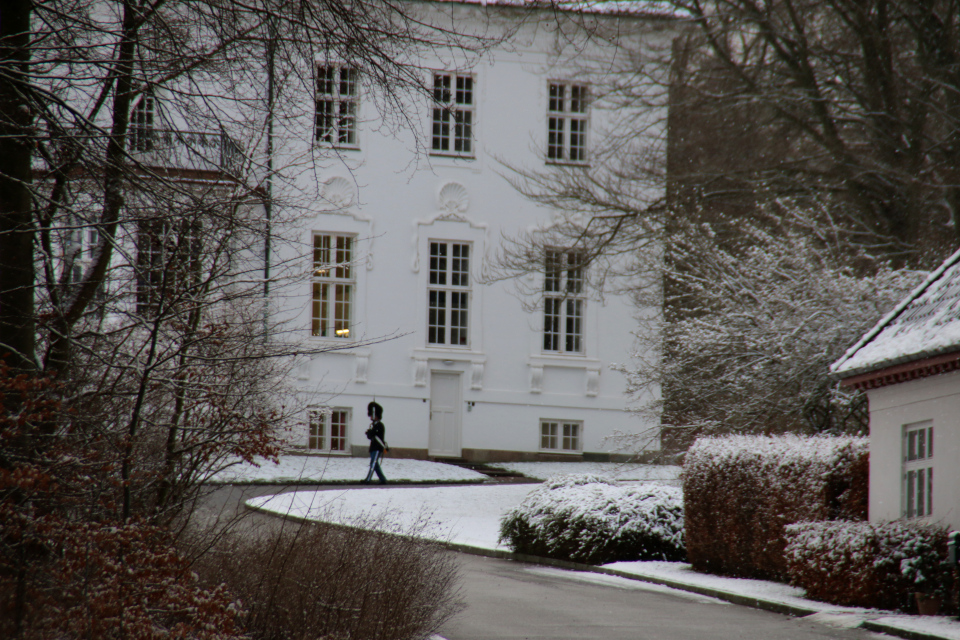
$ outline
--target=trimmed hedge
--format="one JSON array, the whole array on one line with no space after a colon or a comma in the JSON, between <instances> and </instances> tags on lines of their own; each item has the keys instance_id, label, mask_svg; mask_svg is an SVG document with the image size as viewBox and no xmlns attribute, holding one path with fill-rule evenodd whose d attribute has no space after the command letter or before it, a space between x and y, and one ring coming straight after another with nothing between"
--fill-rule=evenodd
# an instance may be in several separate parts
<instances>
[{"instance_id":1,"label":"trimmed hedge","mask_svg":"<svg viewBox=\"0 0 960 640\"><path fill-rule=\"evenodd\" d=\"M786 527L787 545L785 552L791 582L805 589L811 598L839 605L909 610L913 607L912 592L921 591L950 597L953 583L952 569L946 564L947 531L940 527L904 524L899 522L876 523L831 521L797 523Z\"/></svg>"},{"instance_id":2,"label":"trimmed hedge","mask_svg":"<svg viewBox=\"0 0 960 640\"><path fill-rule=\"evenodd\" d=\"M558 476L549 479L529 494L521 504L506 513L501 520L501 541L505 541L515 552L592 564L634 560L682 560L684 556L682 495L679 488L652 484L622 486L599 476L585 474Z\"/></svg>"},{"instance_id":3,"label":"trimmed hedge","mask_svg":"<svg viewBox=\"0 0 960 640\"><path fill-rule=\"evenodd\" d=\"M822 520L864 520L867 514L868 468L868 442L866 438L786 435L782 436L731 436L700 438L686 454L682 476L684 496L687 556L694 568L711 573L785 581L789 577L783 551L785 546L784 527L795 522Z\"/></svg>"}]
</instances>

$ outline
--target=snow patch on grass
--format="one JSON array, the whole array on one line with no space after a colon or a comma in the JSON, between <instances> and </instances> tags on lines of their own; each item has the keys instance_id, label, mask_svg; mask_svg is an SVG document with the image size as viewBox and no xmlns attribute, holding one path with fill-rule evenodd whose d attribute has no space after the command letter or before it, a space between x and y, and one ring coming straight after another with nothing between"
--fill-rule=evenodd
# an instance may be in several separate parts
<instances>
[{"instance_id":1,"label":"snow patch on grass","mask_svg":"<svg viewBox=\"0 0 960 640\"><path fill-rule=\"evenodd\" d=\"M370 459L364 458L316 456L312 455L289 455L280 457L279 464L263 459L257 459L256 464L238 463L216 474L208 480L212 483L237 484L295 484L360 482L367 474ZM394 459L387 457L381 464L384 473L390 482L482 482L487 478L483 474L451 465L411 459Z\"/></svg>"},{"instance_id":2,"label":"snow patch on grass","mask_svg":"<svg viewBox=\"0 0 960 640\"><path fill-rule=\"evenodd\" d=\"M631 463L596 462L581 462L528 462L492 463L488 466L520 473L527 477L542 480L558 475L569 474L591 474L619 481L655 481L679 485L681 467L672 465L655 465Z\"/></svg>"}]
</instances>

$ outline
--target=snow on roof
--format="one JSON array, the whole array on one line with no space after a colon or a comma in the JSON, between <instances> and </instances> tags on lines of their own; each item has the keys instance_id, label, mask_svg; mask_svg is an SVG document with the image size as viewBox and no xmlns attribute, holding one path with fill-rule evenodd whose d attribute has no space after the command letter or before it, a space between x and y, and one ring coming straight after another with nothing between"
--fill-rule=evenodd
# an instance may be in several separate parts
<instances>
[{"instance_id":1,"label":"snow on roof","mask_svg":"<svg viewBox=\"0 0 960 640\"><path fill-rule=\"evenodd\" d=\"M875 370L960 350L960 251L956 251L921 284L831 366L831 372L845 378Z\"/></svg>"}]
</instances>

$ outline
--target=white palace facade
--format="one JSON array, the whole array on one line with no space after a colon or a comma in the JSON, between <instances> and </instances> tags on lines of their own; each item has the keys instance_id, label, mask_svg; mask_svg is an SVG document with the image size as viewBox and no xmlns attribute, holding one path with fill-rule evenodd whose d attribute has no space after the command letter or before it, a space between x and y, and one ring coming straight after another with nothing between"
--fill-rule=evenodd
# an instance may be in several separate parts
<instances>
[{"instance_id":1,"label":"white palace facade","mask_svg":"<svg viewBox=\"0 0 960 640\"><path fill-rule=\"evenodd\" d=\"M382 407L392 456L490 461L610 458L611 434L651 428L626 411L625 380L610 365L629 362L639 311L628 296L589 288L578 253L559 247L545 251L543 273L516 281L485 278L505 240L549 228L556 213L525 198L508 180L512 166L538 171L589 165L594 138L618 115L595 95L589 72L618 56L619 42L590 37L589 22L628 38L653 37L638 18L598 15L566 20L546 10L539 20L526 17L506 40L480 55L438 50L435 59L422 62L425 83L434 96L410 103L412 128L388 132L359 69L347 63L317 62L316 104L298 129L285 134L322 150L294 188L316 199L284 229L301 255L277 253L277 262L300 263L310 279L278 290L275 309L310 350L329 349L308 357L295 371L295 382L307 411L296 448L320 454L364 455L367 403L375 399ZM426 5L461 30L489 33L492 24L512 25L514 8L479 4L433 3ZM287 144L291 159L304 154L303 145Z\"/></svg>"}]
</instances>

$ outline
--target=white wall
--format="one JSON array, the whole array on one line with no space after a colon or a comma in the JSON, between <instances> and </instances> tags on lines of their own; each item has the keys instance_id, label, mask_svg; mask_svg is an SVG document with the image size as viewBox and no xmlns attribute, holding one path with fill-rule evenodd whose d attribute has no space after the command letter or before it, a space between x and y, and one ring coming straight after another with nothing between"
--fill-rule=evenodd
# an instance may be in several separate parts
<instances>
[{"instance_id":1,"label":"white wall","mask_svg":"<svg viewBox=\"0 0 960 640\"><path fill-rule=\"evenodd\" d=\"M553 214L517 193L502 174L510 173L501 163L544 169L548 79L579 79L585 61L613 57L616 47L556 33L549 19L522 27L516 37L471 66L477 90L476 157L470 160L417 155L415 133L408 130L386 135L370 95L361 95L360 149L316 156L314 169L303 173L294 190L302 197L315 193L315 201L282 232L298 241L305 255L299 258L288 249L276 258L310 270L308 251L314 232L356 233L358 257L355 337L367 340L388 337L387 341L315 356L297 372L297 382L307 402L352 407L354 420L349 437L354 445L365 445L365 404L374 397L384 406L388 441L392 447L426 449L431 371L462 372L462 446L466 449L537 452L540 418L583 420L583 451L602 452L612 449L603 439L614 432L649 428L625 412L624 379L608 366L628 360L637 311L625 296L593 292L587 304L583 355L542 354L542 311L526 311L511 282L477 284L483 260L494 258L503 237L549 224ZM431 238L472 242L472 309L470 348L436 348L426 344L427 243ZM278 292L278 305L307 347L344 346L344 342L310 338L309 286L305 280ZM455 11L457 28L489 28L489 9L432 4L439 11ZM308 103L301 123L290 123L286 139L309 139L313 113ZM429 138L430 113L426 100L415 101L413 116ZM596 104L591 113L590 133L600 132L611 115ZM449 70L451 55L441 53L425 67ZM440 192L462 196L450 207L443 207ZM292 148L290 159L308 154L309 150Z\"/></svg>"},{"instance_id":2,"label":"white wall","mask_svg":"<svg viewBox=\"0 0 960 640\"><path fill-rule=\"evenodd\" d=\"M934 428L934 453L931 465L934 469L933 514L920 520L941 524L960 529L960 372L953 372L884 387L868 391L870 410L870 481L869 518L872 522L900 519L902 511L903 430L905 425L931 420Z\"/></svg>"}]
</instances>

